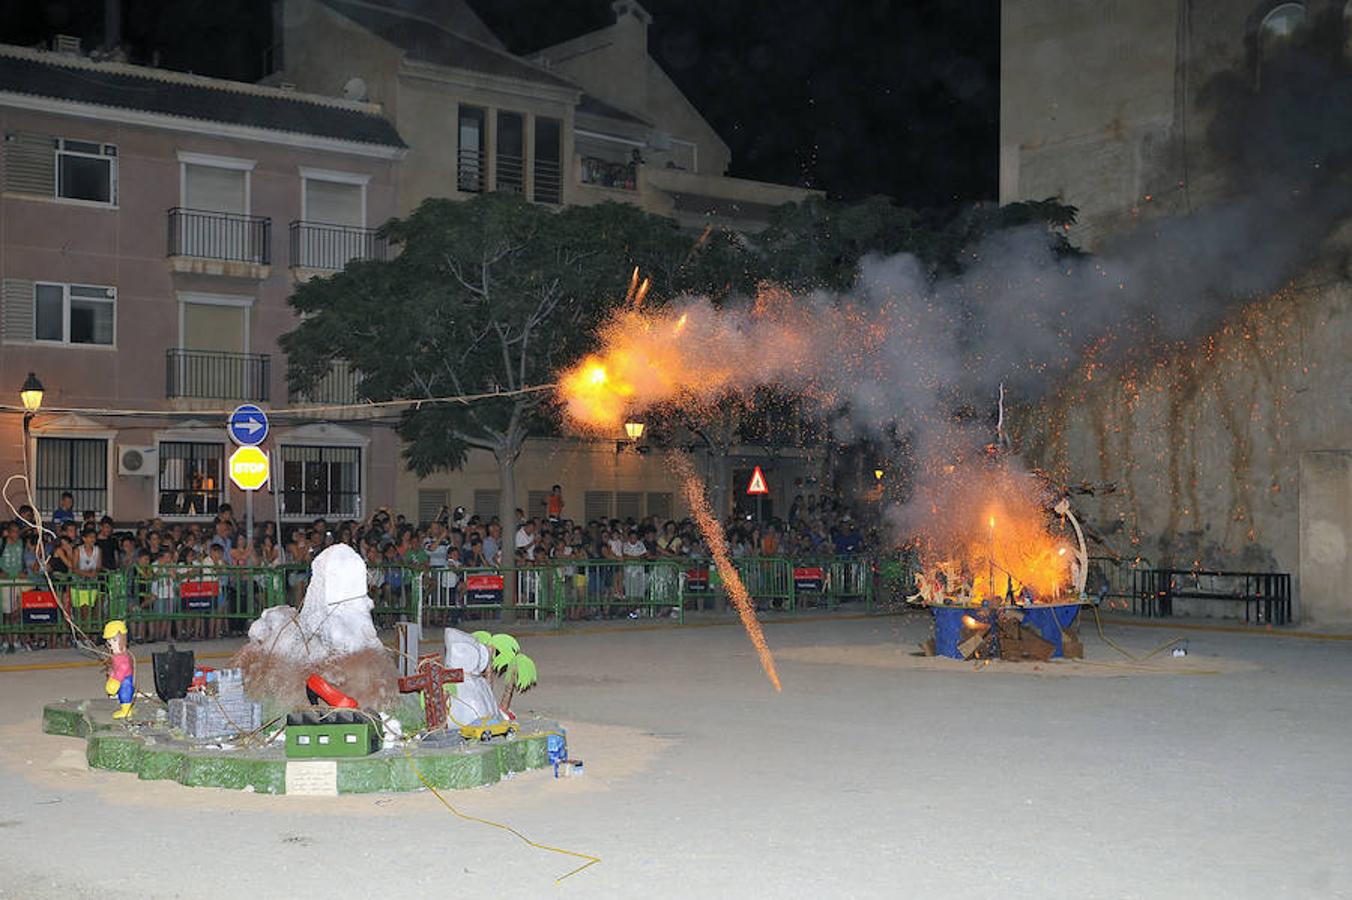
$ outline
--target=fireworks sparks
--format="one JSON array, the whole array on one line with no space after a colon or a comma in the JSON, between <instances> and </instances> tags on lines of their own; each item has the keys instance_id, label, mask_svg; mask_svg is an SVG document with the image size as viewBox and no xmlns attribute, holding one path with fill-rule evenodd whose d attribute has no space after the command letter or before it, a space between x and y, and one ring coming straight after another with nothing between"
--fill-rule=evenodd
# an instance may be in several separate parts
<instances>
[{"instance_id":1,"label":"fireworks sparks","mask_svg":"<svg viewBox=\"0 0 1352 900\"><path fill-rule=\"evenodd\" d=\"M719 573L750 640L755 648L763 670L777 692L782 689L772 654L766 643L749 594L730 558L722 529L710 510L703 485L684 456L674 453L672 457L675 469L682 479L684 491L692 516L704 537Z\"/></svg>"}]
</instances>

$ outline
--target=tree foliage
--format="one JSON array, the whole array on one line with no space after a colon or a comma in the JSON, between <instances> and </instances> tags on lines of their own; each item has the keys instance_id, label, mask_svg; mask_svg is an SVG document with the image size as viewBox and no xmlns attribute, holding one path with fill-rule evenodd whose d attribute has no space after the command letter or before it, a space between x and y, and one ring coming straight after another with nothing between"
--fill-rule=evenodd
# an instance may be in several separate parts
<instances>
[{"instance_id":1,"label":"tree foliage","mask_svg":"<svg viewBox=\"0 0 1352 900\"><path fill-rule=\"evenodd\" d=\"M634 265L652 278L654 295L682 289L719 289L735 266L724 243L709 248L691 265L689 236L680 233L673 222L618 203L551 210L512 195L492 193L464 202L428 199L410 217L391 221L384 230L400 254L389 262L357 262L332 277L310 281L297 289L290 302L303 318L296 329L283 337L292 389L303 390L314 387L339 358L361 373L360 392L365 400L422 399L502 391L503 398L471 404L430 404L403 412L399 423L407 464L420 475L461 465L470 448L489 450L501 460L514 458L526 434L548 415L549 392L511 393L552 382L555 372L585 351L597 325L623 296Z\"/></svg>"}]
</instances>

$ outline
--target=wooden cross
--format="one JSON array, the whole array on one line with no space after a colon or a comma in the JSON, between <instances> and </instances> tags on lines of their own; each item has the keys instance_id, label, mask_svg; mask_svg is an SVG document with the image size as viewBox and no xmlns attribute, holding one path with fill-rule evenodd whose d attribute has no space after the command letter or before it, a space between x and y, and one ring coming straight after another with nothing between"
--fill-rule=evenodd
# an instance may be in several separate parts
<instances>
[{"instance_id":1,"label":"wooden cross","mask_svg":"<svg viewBox=\"0 0 1352 900\"><path fill-rule=\"evenodd\" d=\"M463 682L464 676L463 669L445 667L436 653L420 657L414 674L398 678L398 687L401 692L412 692L421 691L423 695L427 730L438 730L446 724L446 702L442 685Z\"/></svg>"}]
</instances>

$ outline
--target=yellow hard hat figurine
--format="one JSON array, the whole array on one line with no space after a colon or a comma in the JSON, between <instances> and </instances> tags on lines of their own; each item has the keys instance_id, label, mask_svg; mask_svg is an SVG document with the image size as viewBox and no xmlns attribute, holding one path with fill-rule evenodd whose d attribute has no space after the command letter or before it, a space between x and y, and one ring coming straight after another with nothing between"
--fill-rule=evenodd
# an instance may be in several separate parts
<instances>
[{"instance_id":1,"label":"yellow hard hat figurine","mask_svg":"<svg viewBox=\"0 0 1352 900\"><path fill-rule=\"evenodd\" d=\"M105 683L105 691L109 697L116 697L120 704L119 709L112 714L112 719L126 719L132 710L134 694L134 669L132 657L128 650L128 633L126 623L121 620L111 620L104 626L103 637L108 645L111 655L108 666L108 677Z\"/></svg>"}]
</instances>

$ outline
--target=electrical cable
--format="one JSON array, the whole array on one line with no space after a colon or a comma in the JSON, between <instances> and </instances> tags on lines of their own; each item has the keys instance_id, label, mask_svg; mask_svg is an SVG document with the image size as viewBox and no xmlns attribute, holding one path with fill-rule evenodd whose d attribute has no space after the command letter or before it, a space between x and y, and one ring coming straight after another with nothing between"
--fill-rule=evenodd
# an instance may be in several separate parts
<instances>
[{"instance_id":1,"label":"electrical cable","mask_svg":"<svg viewBox=\"0 0 1352 900\"><path fill-rule=\"evenodd\" d=\"M462 819L486 825L506 831L530 846L539 849L585 860L583 864L554 879L554 885L602 861L600 857L589 854L556 847L533 841L512 826L468 814L461 811L452 804L431 784L418 767L412 755L405 746L401 748L412 770L421 783L453 814Z\"/></svg>"},{"instance_id":2,"label":"electrical cable","mask_svg":"<svg viewBox=\"0 0 1352 900\"><path fill-rule=\"evenodd\" d=\"M514 389L413 399L405 398L347 404L331 404L300 406L294 405L268 411L270 417L280 419L320 416L331 413L350 413L364 411L381 411L406 407L420 408L424 406L451 404L465 405L483 400L502 399L555 390L557 383L547 383ZM111 417L122 416L141 416L173 418L229 417L235 408L179 410L62 407L43 407L44 414L70 414ZM0 412L23 412L23 407L0 403Z\"/></svg>"}]
</instances>

